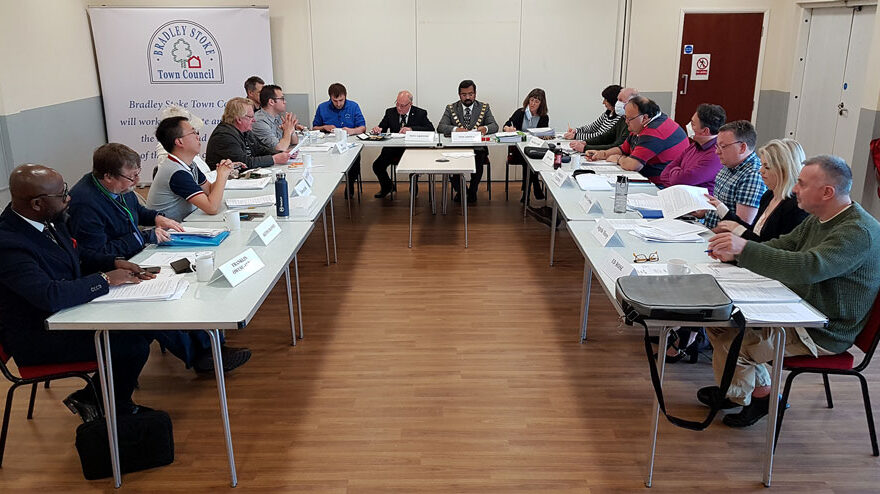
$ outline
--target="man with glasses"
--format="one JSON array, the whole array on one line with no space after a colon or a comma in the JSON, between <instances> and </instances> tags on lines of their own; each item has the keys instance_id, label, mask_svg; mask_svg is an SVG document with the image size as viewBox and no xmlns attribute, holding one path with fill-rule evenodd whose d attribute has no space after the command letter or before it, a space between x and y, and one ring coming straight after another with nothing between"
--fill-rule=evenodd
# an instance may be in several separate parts
<instances>
[{"instance_id":1,"label":"man with glasses","mask_svg":"<svg viewBox=\"0 0 880 494\"><path fill-rule=\"evenodd\" d=\"M214 182L210 183L195 163L201 149L199 134L190 124L186 117L176 116L162 120L156 130L156 138L168 153L168 159L160 164L155 175L147 197L147 207L157 211L174 220L181 221L197 208L211 215L217 214L221 209L225 184L233 168L233 163L228 159L220 162L216 168L217 174Z\"/></svg>"},{"instance_id":2,"label":"man with glasses","mask_svg":"<svg viewBox=\"0 0 880 494\"><path fill-rule=\"evenodd\" d=\"M398 93L395 106L387 109L383 118L377 126L372 129L373 134L385 131L404 134L409 131L434 131L434 126L428 118L427 111L413 105L413 94L405 90ZM392 180L387 171L388 166L399 162L406 148L400 147L384 147L373 163L372 168L380 183L380 191L373 196L377 198L383 198L391 192L394 186Z\"/></svg>"},{"instance_id":3,"label":"man with glasses","mask_svg":"<svg viewBox=\"0 0 880 494\"><path fill-rule=\"evenodd\" d=\"M146 244L166 242L171 238L166 230L184 231L179 223L153 210L141 206L134 191L141 170L140 157L136 152L123 144L109 143L98 148L93 155L93 170L85 175L71 190L69 227L83 259L96 260L106 257L128 259L140 252ZM209 337L203 331L164 331L156 333L156 338L173 354L198 372L205 372L214 370ZM228 371L240 366L250 358L252 352L245 348L232 348L223 346L224 369ZM155 229L141 230L140 226L155 226Z\"/></svg>"},{"instance_id":4,"label":"man with glasses","mask_svg":"<svg viewBox=\"0 0 880 494\"><path fill-rule=\"evenodd\" d=\"M716 141L715 150L723 166L716 176L715 181L714 196L746 223L751 224L754 220L760 204L760 199L767 189L760 175L761 162L754 150L757 139L756 131L750 122L743 120L726 123L719 130ZM699 217L705 215L705 225L709 228L714 228L720 219L716 211L699 211L694 214Z\"/></svg>"},{"instance_id":5,"label":"man with glasses","mask_svg":"<svg viewBox=\"0 0 880 494\"><path fill-rule=\"evenodd\" d=\"M108 256L90 259L80 258L80 252L66 227L64 218L69 202L66 183L58 172L46 166L27 164L13 170L8 180L12 201L0 215L0 342L19 366L27 366L92 361L96 360L93 334L86 331L47 331L44 321L55 312L85 303L108 293L109 287L155 277L145 273L135 264ZM115 387L116 409L123 414L137 413L139 408L131 399L139 375L148 358L151 337L139 332L112 332L111 349ZM86 422L99 417L97 396L87 387L68 396L63 402Z\"/></svg>"},{"instance_id":6,"label":"man with glasses","mask_svg":"<svg viewBox=\"0 0 880 494\"><path fill-rule=\"evenodd\" d=\"M253 123L252 133L257 141L266 148L281 151L287 151L291 146L295 146L299 142L295 131L304 128L298 121L296 115L286 112L286 101L280 86L274 85L265 85L260 92L261 109L254 114L255 119Z\"/></svg>"},{"instance_id":7,"label":"man with glasses","mask_svg":"<svg viewBox=\"0 0 880 494\"><path fill-rule=\"evenodd\" d=\"M588 161L606 160L619 164L624 170L637 171L655 183L667 164L679 157L688 147L687 135L676 122L663 113L655 102L643 96L636 96L625 105L625 121L630 134L621 146L599 151L588 151L586 157Z\"/></svg>"},{"instance_id":8,"label":"man with glasses","mask_svg":"<svg viewBox=\"0 0 880 494\"><path fill-rule=\"evenodd\" d=\"M247 99L241 98L232 98L226 104L222 118L222 122L216 126L207 143L205 160L211 169L215 168L218 163L225 159L231 160L240 168L249 168L268 167L287 163L289 156L286 150L281 151L264 146L255 137L252 131L255 119L253 107Z\"/></svg>"}]
</instances>

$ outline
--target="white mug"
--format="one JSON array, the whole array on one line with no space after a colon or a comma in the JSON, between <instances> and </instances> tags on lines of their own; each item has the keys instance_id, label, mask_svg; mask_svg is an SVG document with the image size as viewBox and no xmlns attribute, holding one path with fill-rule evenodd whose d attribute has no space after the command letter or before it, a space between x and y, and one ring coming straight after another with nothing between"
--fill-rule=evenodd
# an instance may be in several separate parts
<instances>
[{"instance_id":1,"label":"white mug","mask_svg":"<svg viewBox=\"0 0 880 494\"><path fill-rule=\"evenodd\" d=\"M690 270L687 261L680 259L669 259L667 262L667 268L668 274L673 275L686 275L690 273Z\"/></svg>"},{"instance_id":2,"label":"white mug","mask_svg":"<svg viewBox=\"0 0 880 494\"><path fill-rule=\"evenodd\" d=\"M337 142L343 142L345 141L347 137L347 132L343 129L337 128L335 129L334 130L334 134Z\"/></svg>"},{"instance_id":3,"label":"white mug","mask_svg":"<svg viewBox=\"0 0 880 494\"><path fill-rule=\"evenodd\" d=\"M196 257L195 263L190 266L195 271L199 282L207 282L211 280L214 270L214 257L212 253L205 254L202 254Z\"/></svg>"},{"instance_id":4,"label":"white mug","mask_svg":"<svg viewBox=\"0 0 880 494\"><path fill-rule=\"evenodd\" d=\"M238 231L241 227L239 211L235 210L231 210L226 212L225 216L225 220L227 227L230 231Z\"/></svg>"},{"instance_id":5,"label":"white mug","mask_svg":"<svg viewBox=\"0 0 880 494\"><path fill-rule=\"evenodd\" d=\"M303 166L307 168L312 166L312 161L313 159L311 154L303 154L302 157Z\"/></svg>"}]
</instances>

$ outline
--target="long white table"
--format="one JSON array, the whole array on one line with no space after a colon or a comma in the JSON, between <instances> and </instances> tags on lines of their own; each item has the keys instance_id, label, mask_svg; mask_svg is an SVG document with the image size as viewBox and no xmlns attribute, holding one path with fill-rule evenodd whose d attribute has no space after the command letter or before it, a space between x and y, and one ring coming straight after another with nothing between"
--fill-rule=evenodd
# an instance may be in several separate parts
<instances>
[{"instance_id":1,"label":"long white table","mask_svg":"<svg viewBox=\"0 0 880 494\"><path fill-rule=\"evenodd\" d=\"M299 300L297 253L314 227L314 223L302 222L281 222L281 233L267 246L261 246L253 241L253 224L244 225L240 231L232 232L218 247L178 248L158 247L162 250L214 250L216 267L252 247L266 266L234 288L223 279L208 283L197 282L194 274L186 275L191 284L181 299L172 301L146 302L90 303L60 311L47 319L48 330L81 330L94 331L99 376L101 383L114 483L117 488L122 482L117 435L117 423L109 331L205 330L210 336L232 486L238 485L228 412L220 343L220 331L228 329L243 329L251 320L260 306L283 274L286 282L292 342L297 342L290 279L290 263L294 264L297 280L297 299ZM154 253L157 248L148 248L131 259L136 263ZM222 224L208 223L199 226L222 227ZM298 307L302 332L302 307Z\"/></svg>"},{"instance_id":2,"label":"long white table","mask_svg":"<svg viewBox=\"0 0 880 494\"><path fill-rule=\"evenodd\" d=\"M619 232L622 245L602 247L591 232L595 227L596 221L572 221L567 224L572 237L584 257L584 271L581 310L580 341L586 341L591 279L593 272L612 305L621 317L625 315L615 296L616 278L603 268L614 251L627 259L633 252L642 253L657 251L661 263L671 258L683 259L692 264L714 261L705 253L707 243L660 243L643 241L625 232ZM771 400L765 439L763 481L765 486L770 487L779 400ZM649 327L656 328L659 333L658 370L661 383L663 379L666 357L666 343L671 330L681 326L692 326L694 321L675 321L654 320L646 322ZM645 485L651 487L659 425L660 405L655 399L652 420L652 437L647 464ZM764 323L746 323L750 327L771 327L776 352L774 362L780 363L784 360L785 332L778 324ZM782 365L772 365L770 396L778 396L782 374ZM786 323L787 326L819 326L807 323ZM820 313L803 301L804 305L820 316ZM725 323L712 324L725 327ZM734 326L728 321L727 326Z\"/></svg>"},{"instance_id":3,"label":"long white table","mask_svg":"<svg viewBox=\"0 0 880 494\"><path fill-rule=\"evenodd\" d=\"M429 192L432 210L435 213L433 175L442 175L443 214L445 214L447 197L446 190L446 177L452 175L459 175L461 191L460 195L464 220L465 248L468 246L467 201L465 192L466 175L475 172L475 158L472 156L468 158L443 158L443 151L438 149L406 149L397 167L398 171L411 174L410 183L409 248L412 248L412 229L414 209L414 187L420 173L429 175Z\"/></svg>"}]
</instances>

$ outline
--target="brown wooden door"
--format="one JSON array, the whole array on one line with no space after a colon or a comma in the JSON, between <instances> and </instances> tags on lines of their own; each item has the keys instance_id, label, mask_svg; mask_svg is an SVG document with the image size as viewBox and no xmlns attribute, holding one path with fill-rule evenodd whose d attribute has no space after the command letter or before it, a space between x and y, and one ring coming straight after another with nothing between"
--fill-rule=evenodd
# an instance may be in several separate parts
<instances>
[{"instance_id":1,"label":"brown wooden door","mask_svg":"<svg viewBox=\"0 0 880 494\"><path fill-rule=\"evenodd\" d=\"M727 120L751 120L755 95L755 88L762 33L763 13L726 13L716 14L686 13L683 25L682 44L679 48L680 59L678 84L674 119L683 127L688 123L698 105L702 103L720 104L727 112ZM708 69L708 80L693 80L694 71L698 77L705 77L704 68ZM693 61L698 61L696 71L691 70ZM692 54L685 53L688 46L692 47ZM707 53L711 57L699 57Z\"/></svg>"}]
</instances>

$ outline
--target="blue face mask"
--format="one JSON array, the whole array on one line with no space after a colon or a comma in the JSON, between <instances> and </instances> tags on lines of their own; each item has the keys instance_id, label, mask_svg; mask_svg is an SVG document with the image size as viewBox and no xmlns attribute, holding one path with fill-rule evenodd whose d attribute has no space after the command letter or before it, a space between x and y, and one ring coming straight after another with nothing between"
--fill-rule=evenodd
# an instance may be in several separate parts
<instances>
[{"instance_id":1,"label":"blue face mask","mask_svg":"<svg viewBox=\"0 0 880 494\"><path fill-rule=\"evenodd\" d=\"M620 116L624 116L625 114L625 105L627 104L618 100L615 104L615 113Z\"/></svg>"},{"instance_id":2,"label":"blue face mask","mask_svg":"<svg viewBox=\"0 0 880 494\"><path fill-rule=\"evenodd\" d=\"M529 120L533 117L532 116L531 112L528 106L525 109L525 117L528 121Z\"/></svg>"}]
</instances>

